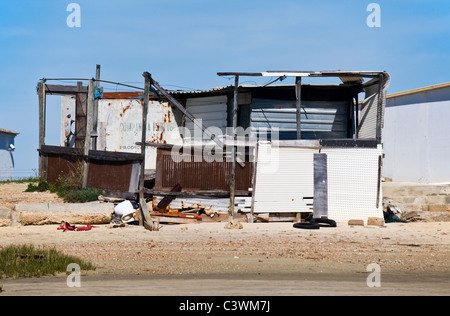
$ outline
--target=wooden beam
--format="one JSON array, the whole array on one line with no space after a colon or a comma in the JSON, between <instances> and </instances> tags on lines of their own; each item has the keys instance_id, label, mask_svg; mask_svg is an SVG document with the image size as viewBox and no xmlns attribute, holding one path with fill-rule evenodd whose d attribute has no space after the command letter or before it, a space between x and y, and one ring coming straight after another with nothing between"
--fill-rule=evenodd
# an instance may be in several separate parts
<instances>
[{"instance_id":1,"label":"wooden beam","mask_svg":"<svg viewBox=\"0 0 450 316\"><path fill-rule=\"evenodd\" d=\"M118 152L98 151L90 150L88 158L95 160L102 160L115 162L119 162L140 161L141 159L140 154L132 153ZM42 145L41 149L38 151L47 154L65 155L72 156L83 156L85 149L68 147L54 146Z\"/></svg>"},{"instance_id":2,"label":"wooden beam","mask_svg":"<svg viewBox=\"0 0 450 316\"><path fill-rule=\"evenodd\" d=\"M75 103L75 147L80 148L84 148L86 134L87 118L87 93L82 92L74 94L76 98ZM81 91L84 87L81 81L77 83L77 88Z\"/></svg>"},{"instance_id":3,"label":"wooden beam","mask_svg":"<svg viewBox=\"0 0 450 316\"><path fill-rule=\"evenodd\" d=\"M39 106L39 150L45 145L45 112L46 94L45 87L44 89L45 83L40 81L38 84ZM44 160L45 158L40 152L39 157L39 178L40 182L46 181L46 174L44 168Z\"/></svg>"},{"instance_id":4,"label":"wooden beam","mask_svg":"<svg viewBox=\"0 0 450 316\"><path fill-rule=\"evenodd\" d=\"M236 176L236 159L237 147L233 143L232 152L232 156L230 176L230 193L229 218L230 222L234 220L234 210L235 198ZM232 133L233 141L236 141L237 136L236 132L237 126L237 117L239 102L239 75L235 75L235 80L233 110L233 117L232 115L233 122L233 126Z\"/></svg>"},{"instance_id":5,"label":"wooden beam","mask_svg":"<svg viewBox=\"0 0 450 316\"><path fill-rule=\"evenodd\" d=\"M262 73L255 73L237 72L218 72L217 75L220 76L262 76Z\"/></svg>"},{"instance_id":6,"label":"wooden beam","mask_svg":"<svg viewBox=\"0 0 450 316\"><path fill-rule=\"evenodd\" d=\"M167 195L158 203L157 208L157 209L161 210L165 210L170 204L177 196L175 195ZM177 192L177 193L182 191L182 187L178 184L173 188L172 188L171 192Z\"/></svg>"},{"instance_id":7,"label":"wooden beam","mask_svg":"<svg viewBox=\"0 0 450 316\"><path fill-rule=\"evenodd\" d=\"M144 188L144 193L145 193L157 196L173 196L178 198L187 197L193 197L216 198L230 198L230 193L225 191L215 190L199 191L201 190L190 191L172 192L155 190L151 189ZM242 195L247 195L249 192L236 191L237 194Z\"/></svg>"},{"instance_id":8,"label":"wooden beam","mask_svg":"<svg viewBox=\"0 0 450 316\"><path fill-rule=\"evenodd\" d=\"M139 184L139 202L142 216L138 217L143 220L141 220L144 227L149 230L153 230L154 228L153 221L150 215L148 208L147 203L144 197L145 166L146 154L146 146L141 144L141 164ZM145 79L144 98L143 103L142 124L142 128L141 143L144 144L146 143L147 126L147 121L150 89L152 81L151 74L147 72L143 72L143 76Z\"/></svg>"},{"instance_id":9,"label":"wooden beam","mask_svg":"<svg viewBox=\"0 0 450 316\"><path fill-rule=\"evenodd\" d=\"M88 88L87 86L73 85L53 85L45 84L45 91L47 95L75 95L79 93L88 93Z\"/></svg>"},{"instance_id":10,"label":"wooden beam","mask_svg":"<svg viewBox=\"0 0 450 316\"><path fill-rule=\"evenodd\" d=\"M91 145L91 139L90 135L91 135L93 116L94 100L95 91L94 80L89 80L89 85L87 103L86 127L86 134L84 142L84 151L83 151L85 159L83 161L83 176L82 189L86 188L87 184L88 174L88 161L87 157L88 157Z\"/></svg>"},{"instance_id":11,"label":"wooden beam","mask_svg":"<svg viewBox=\"0 0 450 316\"><path fill-rule=\"evenodd\" d=\"M160 223L165 223L184 224L194 224L202 221L200 220L202 219L191 218L175 217L169 216L165 216L153 214L151 215L155 216L157 220L158 219Z\"/></svg>"},{"instance_id":12,"label":"wooden beam","mask_svg":"<svg viewBox=\"0 0 450 316\"><path fill-rule=\"evenodd\" d=\"M382 133L383 109L384 87L384 76L383 74L379 74L379 88L378 97L377 112L376 133L376 138L378 143L381 144L382 140Z\"/></svg>"}]
</instances>

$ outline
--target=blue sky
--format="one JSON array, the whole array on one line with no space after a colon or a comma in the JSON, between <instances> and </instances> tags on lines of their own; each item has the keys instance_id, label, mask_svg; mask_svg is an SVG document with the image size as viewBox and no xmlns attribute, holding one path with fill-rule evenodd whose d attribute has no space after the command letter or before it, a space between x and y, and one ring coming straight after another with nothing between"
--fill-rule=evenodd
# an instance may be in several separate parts
<instances>
[{"instance_id":1,"label":"blue sky","mask_svg":"<svg viewBox=\"0 0 450 316\"><path fill-rule=\"evenodd\" d=\"M21 133L16 139L15 164L17 177L32 174L38 165L38 103L36 85L40 78L74 77L89 78L95 76L95 65L100 63L102 79L136 84L142 86L144 71L149 71L157 81L168 88L182 87L196 89L204 89L231 84L229 80L216 76L219 71L308 70L387 70L393 79L388 93L397 92L450 81L450 2L446 0L372 0L320 0L314 1L220 0L109 0L69 0L19 0L0 2L0 71L2 80L0 86L0 127L17 131ZM49 121L53 129L47 133L46 143L57 144L59 137L59 97L49 97ZM381 28L369 28L365 22L369 14L366 10L368 3L377 2L381 8ZM69 14L66 9L70 2L79 3L81 10L81 28L69 28L65 22ZM106 91L114 91L117 87L105 86Z\"/></svg>"}]
</instances>

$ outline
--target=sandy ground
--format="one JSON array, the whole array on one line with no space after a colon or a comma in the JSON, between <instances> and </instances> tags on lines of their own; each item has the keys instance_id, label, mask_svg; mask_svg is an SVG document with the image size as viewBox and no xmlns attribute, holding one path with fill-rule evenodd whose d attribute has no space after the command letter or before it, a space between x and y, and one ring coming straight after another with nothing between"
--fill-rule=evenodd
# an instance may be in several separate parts
<instances>
[{"instance_id":1,"label":"sandy ground","mask_svg":"<svg viewBox=\"0 0 450 316\"><path fill-rule=\"evenodd\" d=\"M14 210L14 205L20 203L63 203L63 200L61 199L55 194L45 192L41 193L35 192L23 192L27 189L28 185L27 183L9 183L5 184L0 184L0 206L9 208Z\"/></svg>"},{"instance_id":2,"label":"sandy ground","mask_svg":"<svg viewBox=\"0 0 450 316\"><path fill-rule=\"evenodd\" d=\"M119 229L106 224L86 232L63 232L54 226L0 227L0 248L12 244L33 244L41 246L53 246L64 252L92 262L97 266L96 272L83 272L81 289L71 289L67 287L65 275L31 280L4 280L0 282L4 291L0 295L192 295L385 295L450 295L450 223L391 223L384 227L370 226L350 226L338 223L338 228L323 228L319 230L302 230L293 228L292 223L271 223L243 224L243 229L237 230L224 229L225 223L204 223L184 225L166 225L156 232L151 232L133 224ZM369 288L366 281L371 271L367 272L367 265L377 263L381 268L382 285L379 289ZM46 194L38 197L46 200Z\"/></svg>"}]
</instances>

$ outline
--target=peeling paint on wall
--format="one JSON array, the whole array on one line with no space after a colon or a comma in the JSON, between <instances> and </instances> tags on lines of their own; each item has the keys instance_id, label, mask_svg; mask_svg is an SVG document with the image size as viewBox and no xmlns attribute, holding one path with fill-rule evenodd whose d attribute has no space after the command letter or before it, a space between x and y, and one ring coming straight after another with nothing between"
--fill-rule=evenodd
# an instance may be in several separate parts
<instances>
[{"instance_id":1,"label":"peeling paint on wall","mask_svg":"<svg viewBox=\"0 0 450 316\"><path fill-rule=\"evenodd\" d=\"M141 142L142 124L142 101L138 99L103 99L98 101L98 134L97 149L116 152L140 153L141 147L135 143ZM147 122L147 141L158 143L181 144L182 140L179 131L171 106L166 102L150 101ZM70 121L67 117L68 115L75 116L75 102L73 98L67 97L62 97L62 111L61 146L65 146L66 135L68 130L68 125ZM147 147L146 158L146 169L156 169L156 149L151 147Z\"/></svg>"}]
</instances>

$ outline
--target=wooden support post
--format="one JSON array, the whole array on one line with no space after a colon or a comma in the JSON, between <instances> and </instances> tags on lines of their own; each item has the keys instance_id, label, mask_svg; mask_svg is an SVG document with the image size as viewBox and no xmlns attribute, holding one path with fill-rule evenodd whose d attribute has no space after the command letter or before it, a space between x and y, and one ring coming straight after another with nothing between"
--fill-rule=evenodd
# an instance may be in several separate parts
<instances>
[{"instance_id":1,"label":"wooden support post","mask_svg":"<svg viewBox=\"0 0 450 316\"><path fill-rule=\"evenodd\" d=\"M256 142L255 155L254 160L252 188L251 210L251 217L248 222L251 223L255 222L254 221L254 211L255 197L257 178L258 159L259 157L259 142Z\"/></svg>"},{"instance_id":2,"label":"wooden support post","mask_svg":"<svg viewBox=\"0 0 450 316\"><path fill-rule=\"evenodd\" d=\"M230 193L229 218L230 222L234 220L234 207L235 202L236 168L236 157L237 149L235 143L237 139L236 131L237 127L237 118L239 98L238 99L239 93L239 77L237 74L235 77L234 99L233 106L233 126L232 133L233 139L232 156L230 176Z\"/></svg>"},{"instance_id":3,"label":"wooden support post","mask_svg":"<svg viewBox=\"0 0 450 316\"><path fill-rule=\"evenodd\" d=\"M139 202L141 210L142 225L149 230L154 230L153 221L150 215L144 195L145 168L146 152L146 145L147 124L147 120L149 100L149 95L152 82L151 73L146 72L142 74L145 79L144 97L143 104L142 129L141 144L141 164L139 184Z\"/></svg>"},{"instance_id":4,"label":"wooden support post","mask_svg":"<svg viewBox=\"0 0 450 316\"><path fill-rule=\"evenodd\" d=\"M355 131L355 139L358 139L359 127L359 98L357 94L355 97Z\"/></svg>"},{"instance_id":5,"label":"wooden support post","mask_svg":"<svg viewBox=\"0 0 450 316\"><path fill-rule=\"evenodd\" d=\"M83 158L84 158L83 165L83 176L82 187L83 189L87 187L88 173L88 160L89 152L91 145L91 134L93 118L94 100L95 90L94 81L92 78L89 82L87 102L86 117L86 133L84 145Z\"/></svg>"},{"instance_id":6,"label":"wooden support post","mask_svg":"<svg viewBox=\"0 0 450 316\"><path fill-rule=\"evenodd\" d=\"M86 134L87 118L87 95L86 90L82 82L77 82L76 97L75 132L75 148L84 148Z\"/></svg>"},{"instance_id":7,"label":"wooden support post","mask_svg":"<svg viewBox=\"0 0 450 316\"><path fill-rule=\"evenodd\" d=\"M43 145L45 145L45 111L46 95L45 82L44 81L38 83L39 106L39 150L41 150ZM44 168L44 158L39 151L39 181L42 182L46 181L46 174Z\"/></svg>"},{"instance_id":8,"label":"wooden support post","mask_svg":"<svg viewBox=\"0 0 450 316\"><path fill-rule=\"evenodd\" d=\"M297 100L296 105L296 115L297 133L297 139L301 140L301 84L302 82L301 77L296 77L296 96Z\"/></svg>"},{"instance_id":9,"label":"wooden support post","mask_svg":"<svg viewBox=\"0 0 450 316\"><path fill-rule=\"evenodd\" d=\"M379 74L379 88L378 97L377 112L376 133L376 137L378 144L381 144L382 138L382 129L383 113L384 109L383 108L384 88L383 86L384 84L384 76L383 74Z\"/></svg>"},{"instance_id":10,"label":"wooden support post","mask_svg":"<svg viewBox=\"0 0 450 316\"><path fill-rule=\"evenodd\" d=\"M93 126L91 135L92 139L92 148L93 150L97 150L98 129L98 100L95 96L96 93L99 87L100 73L100 65L96 65L96 77L95 86L94 98L93 121Z\"/></svg>"}]
</instances>

